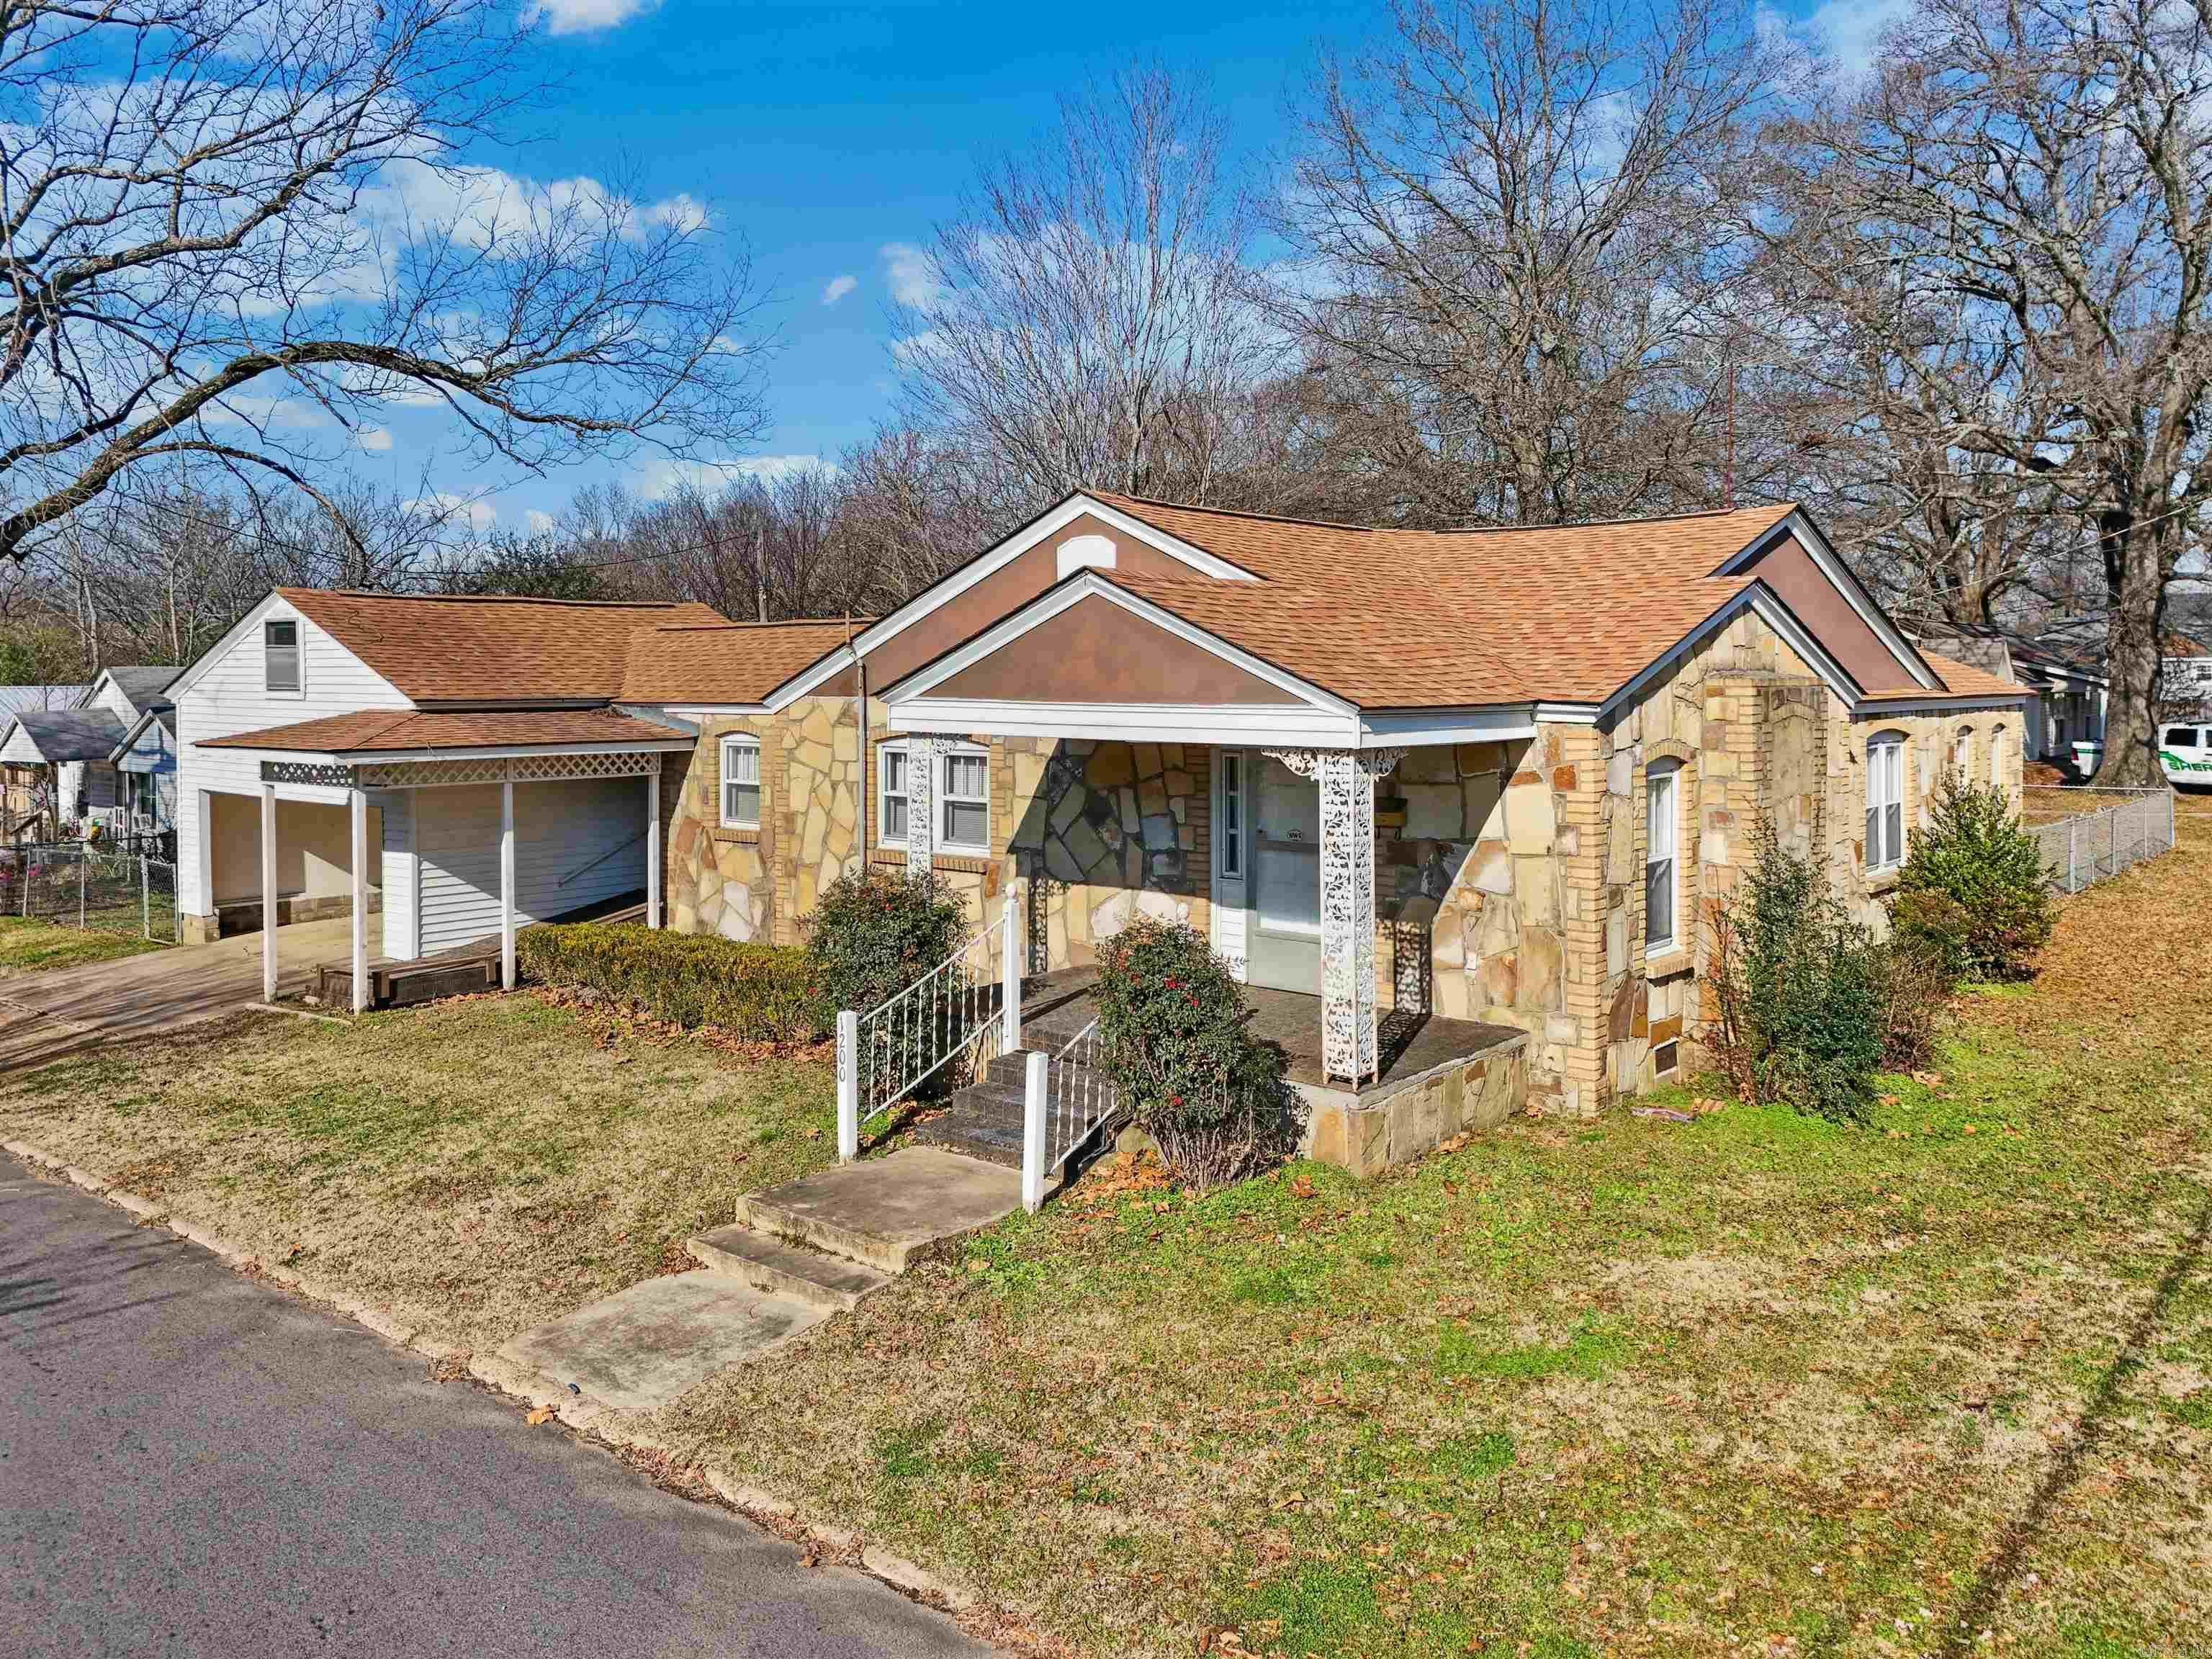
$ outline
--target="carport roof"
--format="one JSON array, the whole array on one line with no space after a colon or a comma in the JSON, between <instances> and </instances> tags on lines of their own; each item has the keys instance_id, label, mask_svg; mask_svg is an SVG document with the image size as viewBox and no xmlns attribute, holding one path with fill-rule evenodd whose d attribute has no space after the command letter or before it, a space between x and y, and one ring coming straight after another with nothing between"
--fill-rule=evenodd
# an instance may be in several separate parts
<instances>
[{"instance_id":1,"label":"carport roof","mask_svg":"<svg viewBox=\"0 0 2212 1659\"><path fill-rule=\"evenodd\" d=\"M609 710L421 711L381 710L349 713L205 740L201 746L324 755L367 755L424 751L676 744L694 742L695 733Z\"/></svg>"}]
</instances>

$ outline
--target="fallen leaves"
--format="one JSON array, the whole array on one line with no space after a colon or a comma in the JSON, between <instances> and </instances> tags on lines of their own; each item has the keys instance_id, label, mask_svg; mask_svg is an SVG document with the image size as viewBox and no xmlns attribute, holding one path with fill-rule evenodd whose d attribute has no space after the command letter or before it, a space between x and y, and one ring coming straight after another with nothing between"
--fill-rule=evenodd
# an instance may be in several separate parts
<instances>
[{"instance_id":1,"label":"fallen leaves","mask_svg":"<svg viewBox=\"0 0 2212 1659\"><path fill-rule=\"evenodd\" d=\"M526 1421L532 1426L539 1426L555 1416L555 1407L549 1404L538 1407L527 1413Z\"/></svg>"}]
</instances>

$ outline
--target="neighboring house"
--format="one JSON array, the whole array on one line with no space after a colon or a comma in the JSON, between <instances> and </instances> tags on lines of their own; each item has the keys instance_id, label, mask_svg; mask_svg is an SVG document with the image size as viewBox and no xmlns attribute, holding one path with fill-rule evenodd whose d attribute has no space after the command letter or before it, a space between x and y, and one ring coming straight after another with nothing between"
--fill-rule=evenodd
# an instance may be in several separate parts
<instances>
[{"instance_id":1,"label":"neighboring house","mask_svg":"<svg viewBox=\"0 0 2212 1659\"><path fill-rule=\"evenodd\" d=\"M2103 744L2109 696L2109 677L2090 662L2026 641L2014 641L2009 647L2014 676L2033 696L2027 722L2028 758L2072 767L2076 763L2076 744Z\"/></svg>"},{"instance_id":2,"label":"neighboring house","mask_svg":"<svg viewBox=\"0 0 2212 1659\"><path fill-rule=\"evenodd\" d=\"M22 787L34 810L16 825L16 839L58 839L75 832L88 813L112 805L114 772L107 759L126 731L123 721L104 707L55 710L24 710L15 714L0 744L0 760L13 774L31 773L35 780Z\"/></svg>"},{"instance_id":3,"label":"neighboring house","mask_svg":"<svg viewBox=\"0 0 2212 1659\"><path fill-rule=\"evenodd\" d=\"M2212 719L2212 649L2189 635L2171 632L2162 637L2160 686L2162 712L2167 719Z\"/></svg>"},{"instance_id":4,"label":"neighboring house","mask_svg":"<svg viewBox=\"0 0 2212 1659\"><path fill-rule=\"evenodd\" d=\"M1078 493L874 623L732 624L702 611L277 592L178 684L185 791L181 908L211 919L227 866L210 827L228 813L250 836L257 789L276 810L312 802L363 823L381 807L386 951L410 957L565 907L553 885L573 864L648 819L663 846L641 873L653 919L742 939L798 941L822 885L861 861L948 875L979 918L995 916L1010 879L1030 882L1030 966L1079 967L1136 912L1189 921L1249 985L1309 996L1326 1080L1373 1079L1382 1008L1521 1031L1531 1097L1578 1112L1680 1071L1698 1029L1709 906L1735 889L1765 821L1816 860L1852 912L1873 922L1948 768L2020 788L2022 688L1908 642L1802 512L1786 506L1620 523L1453 532L1355 529Z\"/></svg>"},{"instance_id":5,"label":"neighboring house","mask_svg":"<svg viewBox=\"0 0 2212 1659\"><path fill-rule=\"evenodd\" d=\"M54 807L52 769L43 762L21 763L0 762L0 837L10 841L29 837L51 823ZM63 709L75 708L89 688L83 684L0 686L0 744L3 744L15 714Z\"/></svg>"},{"instance_id":6,"label":"neighboring house","mask_svg":"<svg viewBox=\"0 0 2212 1659\"><path fill-rule=\"evenodd\" d=\"M116 775L118 799L112 827L114 833L132 836L164 836L175 830L177 799L177 768L173 704L164 696L150 704L128 729L107 758Z\"/></svg>"},{"instance_id":7,"label":"neighboring house","mask_svg":"<svg viewBox=\"0 0 2212 1659\"><path fill-rule=\"evenodd\" d=\"M65 823L72 820L110 836L128 833L132 827L131 799L137 788L119 768L116 751L137 732L145 716L168 703L165 690L180 672L173 665L117 665L102 670L77 704L78 712L107 714L116 721L116 740L100 757L84 758L73 775L64 772L60 783Z\"/></svg>"}]
</instances>

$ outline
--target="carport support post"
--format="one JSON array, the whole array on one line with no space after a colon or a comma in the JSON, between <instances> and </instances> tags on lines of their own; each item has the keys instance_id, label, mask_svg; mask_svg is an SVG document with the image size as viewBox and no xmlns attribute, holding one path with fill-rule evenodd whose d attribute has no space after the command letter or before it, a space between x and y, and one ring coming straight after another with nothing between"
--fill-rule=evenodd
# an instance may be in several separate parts
<instances>
[{"instance_id":1,"label":"carport support post","mask_svg":"<svg viewBox=\"0 0 2212 1659\"><path fill-rule=\"evenodd\" d=\"M366 918L368 896L366 792L356 787L349 792L351 879L351 1003L354 1013L365 1012L369 1006Z\"/></svg>"},{"instance_id":2,"label":"carport support post","mask_svg":"<svg viewBox=\"0 0 2212 1659\"><path fill-rule=\"evenodd\" d=\"M501 781L501 822L500 851L501 898L501 985L504 989L513 990L516 980L516 960L514 908L515 889L514 785L511 777Z\"/></svg>"},{"instance_id":3,"label":"carport support post","mask_svg":"<svg viewBox=\"0 0 2212 1659\"><path fill-rule=\"evenodd\" d=\"M276 996L278 978L276 933L277 917L276 866L276 787L272 783L264 782L260 788L259 850L262 902L262 977L264 1002L273 1002Z\"/></svg>"},{"instance_id":4,"label":"carport support post","mask_svg":"<svg viewBox=\"0 0 2212 1659\"><path fill-rule=\"evenodd\" d=\"M660 756L653 757L653 769L647 773L647 926L656 930L662 927L662 871L660 804Z\"/></svg>"}]
</instances>

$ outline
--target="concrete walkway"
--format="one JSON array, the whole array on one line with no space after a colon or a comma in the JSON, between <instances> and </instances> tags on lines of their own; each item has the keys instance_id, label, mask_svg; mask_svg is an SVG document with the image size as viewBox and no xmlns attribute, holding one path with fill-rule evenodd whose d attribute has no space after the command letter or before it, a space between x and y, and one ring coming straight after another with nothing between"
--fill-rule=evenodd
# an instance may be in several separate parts
<instances>
[{"instance_id":1,"label":"concrete walkway","mask_svg":"<svg viewBox=\"0 0 2212 1659\"><path fill-rule=\"evenodd\" d=\"M924 1246L993 1224L1020 1206L1018 1171L934 1147L907 1147L885 1158L840 1165L740 1199L738 1222L688 1241L702 1270L647 1279L514 1339L500 1350L501 1358L610 1407L655 1410L724 1369L760 1358L891 1281Z\"/></svg>"},{"instance_id":2,"label":"concrete walkway","mask_svg":"<svg viewBox=\"0 0 2212 1659\"><path fill-rule=\"evenodd\" d=\"M258 933L76 968L0 979L0 1071L25 1070L92 1047L141 1040L222 1015L261 997L262 939ZM281 981L289 987L322 963L345 959L350 952L350 920L343 917L281 927L277 933Z\"/></svg>"}]
</instances>

